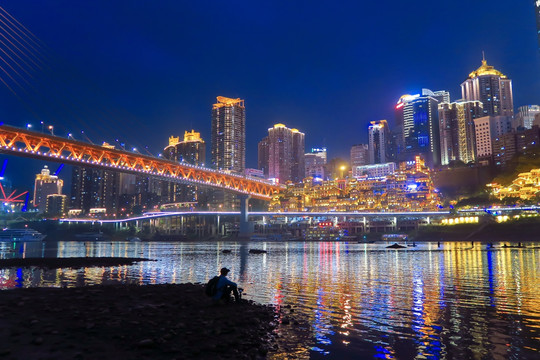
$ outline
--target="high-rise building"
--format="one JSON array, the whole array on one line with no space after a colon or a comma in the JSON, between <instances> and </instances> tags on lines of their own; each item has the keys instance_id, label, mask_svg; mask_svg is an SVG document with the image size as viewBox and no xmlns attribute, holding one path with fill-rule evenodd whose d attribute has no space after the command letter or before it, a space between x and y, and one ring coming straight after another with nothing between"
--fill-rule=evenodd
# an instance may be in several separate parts
<instances>
[{"instance_id":1,"label":"high-rise building","mask_svg":"<svg viewBox=\"0 0 540 360\"><path fill-rule=\"evenodd\" d=\"M213 104L212 113L211 140L211 156L212 166L217 169L243 174L245 167L245 109L244 100L239 99L234 99L218 96L217 103Z\"/></svg>"},{"instance_id":2,"label":"high-rise building","mask_svg":"<svg viewBox=\"0 0 540 360\"><path fill-rule=\"evenodd\" d=\"M350 152L350 163L353 170L355 166L361 166L369 164L369 148L368 144L358 144L352 146Z\"/></svg>"},{"instance_id":3,"label":"high-rise building","mask_svg":"<svg viewBox=\"0 0 540 360\"><path fill-rule=\"evenodd\" d=\"M305 134L301 132L296 129L292 129L292 142L293 140L292 152L291 180L294 182L300 182L304 179L305 171L305 159L304 155L305 151Z\"/></svg>"},{"instance_id":4,"label":"high-rise building","mask_svg":"<svg viewBox=\"0 0 540 360\"><path fill-rule=\"evenodd\" d=\"M492 141L493 161L495 165L504 167L512 158L516 153L517 138L515 133L507 133L495 138Z\"/></svg>"},{"instance_id":5,"label":"high-rise building","mask_svg":"<svg viewBox=\"0 0 540 360\"><path fill-rule=\"evenodd\" d=\"M305 177L312 177L315 179L324 179L326 174L325 171L325 165L327 162L327 150L324 146L323 148L312 148L310 153L304 153L305 165Z\"/></svg>"},{"instance_id":6,"label":"high-rise building","mask_svg":"<svg viewBox=\"0 0 540 360\"><path fill-rule=\"evenodd\" d=\"M450 94L448 91L442 90L436 91L432 91L429 89L423 88L422 91L422 95L425 96L430 96L434 98L440 103L450 103Z\"/></svg>"},{"instance_id":7,"label":"high-rise building","mask_svg":"<svg viewBox=\"0 0 540 360\"><path fill-rule=\"evenodd\" d=\"M66 213L67 209L67 196L62 194L51 194L47 195L46 204L46 212L50 215L56 215L60 216Z\"/></svg>"},{"instance_id":8,"label":"high-rise building","mask_svg":"<svg viewBox=\"0 0 540 360\"><path fill-rule=\"evenodd\" d=\"M268 136L264 138L258 143L258 169L262 170L265 177L268 177L269 173L269 140Z\"/></svg>"},{"instance_id":9,"label":"high-rise building","mask_svg":"<svg viewBox=\"0 0 540 360\"><path fill-rule=\"evenodd\" d=\"M372 121L368 128L368 133L369 143L368 147L369 155L369 163L372 164L387 163L387 154L389 146L390 140L390 133L387 121L385 120L381 120L379 121Z\"/></svg>"},{"instance_id":10,"label":"high-rise building","mask_svg":"<svg viewBox=\"0 0 540 360\"><path fill-rule=\"evenodd\" d=\"M403 148L398 156L397 160L401 161L408 160L412 161L418 155L423 155L428 165L432 167L440 164L440 140L438 112L438 107L439 101L430 95L432 92L427 89L423 89L422 95L418 94L414 95L405 95L400 98L396 106L396 123L402 128L403 140ZM443 99L442 92L438 92L439 98Z\"/></svg>"},{"instance_id":11,"label":"high-rise building","mask_svg":"<svg viewBox=\"0 0 540 360\"><path fill-rule=\"evenodd\" d=\"M443 103L438 105L440 124L441 163L446 166L451 161L456 160L460 160L466 163L475 161L475 154L476 146L475 144L474 119L478 118L483 116L482 103L478 101L467 101L459 100L452 103Z\"/></svg>"},{"instance_id":12,"label":"high-rise building","mask_svg":"<svg viewBox=\"0 0 540 360\"><path fill-rule=\"evenodd\" d=\"M300 182L304 177L305 170L304 153L305 149L304 140L305 142L304 134L297 130L288 128L283 124L277 124L268 129L268 177L283 183L287 181Z\"/></svg>"},{"instance_id":13,"label":"high-rise building","mask_svg":"<svg viewBox=\"0 0 540 360\"><path fill-rule=\"evenodd\" d=\"M531 129L536 115L540 113L540 105L526 105L518 108L515 117L514 129L517 130L527 129Z\"/></svg>"},{"instance_id":14,"label":"high-rise building","mask_svg":"<svg viewBox=\"0 0 540 360\"><path fill-rule=\"evenodd\" d=\"M204 140L200 137L200 133L193 130L191 132L185 131L184 136L184 140L180 142L179 137L169 136L169 145L164 148L164 157L170 160L181 162L186 162L193 165L204 165L206 154L206 146Z\"/></svg>"},{"instance_id":15,"label":"high-rise building","mask_svg":"<svg viewBox=\"0 0 540 360\"><path fill-rule=\"evenodd\" d=\"M478 160L491 157L493 150L493 140L502 137L502 135L512 132L512 117L508 116L485 116L475 119L474 118L475 129L476 155Z\"/></svg>"},{"instance_id":16,"label":"high-rise building","mask_svg":"<svg viewBox=\"0 0 540 360\"><path fill-rule=\"evenodd\" d=\"M36 175L35 180L33 203L34 206L37 207L40 212L45 212L47 204L47 196L50 195L62 194L63 180L59 179L58 176L49 174L51 173L47 166L44 166L40 173Z\"/></svg>"},{"instance_id":17,"label":"high-rise building","mask_svg":"<svg viewBox=\"0 0 540 360\"><path fill-rule=\"evenodd\" d=\"M484 57L481 67L469 74L469 78L461 84L462 94L463 99L469 101L481 101L483 105L483 112L485 116L513 116L513 100L512 81L505 75L491 66L490 67Z\"/></svg>"},{"instance_id":18,"label":"high-rise building","mask_svg":"<svg viewBox=\"0 0 540 360\"><path fill-rule=\"evenodd\" d=\"M86 167L73 167L71 193L71 208L76 209L80 209L86 213L95 208L105 209L108 214L116 213L118 208L119 182L120 174L116 172Z\"/></svg>"},{"instance_id":19,"label":"high-rise building","mask_svg":"<svg viewBox=\"0 0 540 360\"><path fill-rule=\"evenodd\" d=\"M205 141L200 137L200 133L193 130L191 132L185 131L184 136L184 140L180 142L179 137L169 136L169 145L164 148L164 157L169 160L203 166L205 162L206 152ZM174 182L162 181L162 201L169 203L188 202L194 202L198 201L198 189L195 185L182 184Z\"/></svg>"}]
</instances>

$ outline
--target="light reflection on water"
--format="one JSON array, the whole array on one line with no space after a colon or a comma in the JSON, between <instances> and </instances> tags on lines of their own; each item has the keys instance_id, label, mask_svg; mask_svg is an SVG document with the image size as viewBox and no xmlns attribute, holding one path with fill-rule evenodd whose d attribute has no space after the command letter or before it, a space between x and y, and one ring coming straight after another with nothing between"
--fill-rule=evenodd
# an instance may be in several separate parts
<instances>
[{"instance_id":1,"label":"light reflection on water","mask_svg":"<svg viewBox=\"0 0 540 360\"><path fill-rule=\"evenodd\" d=\"M311 326L312 344L298 344L297 352L313 358L413 358L486 359L495 358L512 359L535 358L540 348L540 244L527 244L527 248L504 248L497 244L491 250L484 245L467 242L443 243L440 248L431 243L423 243L413 248L395 250L385 249L385 244L291 242L287 243L255 243L245 244L234 242L189 243L143 242L45 242L20 244L0 244L0 258L39 257L74 257L95 256L142 257L156 260L128 266L97 268L43 270L34 268L0 270L0 288L7 289L17 287L79 286L115 282L130 282L139 284L205 282L223 266L233 269L229 277L243 286L247 298L263 303L292 304L308 319ZM267 250L267 254L248 254L250 248ZM225 249L233 251L228 254L222 253Z\"/></svg>"}]
</instances>

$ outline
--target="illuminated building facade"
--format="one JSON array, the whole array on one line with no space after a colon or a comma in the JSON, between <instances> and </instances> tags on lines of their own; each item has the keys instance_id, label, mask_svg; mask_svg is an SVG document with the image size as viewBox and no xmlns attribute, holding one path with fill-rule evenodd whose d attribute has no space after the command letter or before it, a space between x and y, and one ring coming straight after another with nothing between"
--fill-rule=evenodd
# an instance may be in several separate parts
<instances>
[{"instance_id":1,"label":"illuminated building facade","mask_svg":"<svg viewBox=\"0 0 540 360\"><path fill-rule=\"evenodd\" d=\"M296 129L292 129L293 134L292 135L293 146L292 147L292 161L291 176L291 180L295 182L300 182L303 180L305 173L305 159L304 155L305 151L305 134L301 132Z\"/></svg>"},{"instance_id":2,"label":"illuminated building facade","mask_svg":"<svg viewBox=\"0 0 540 360\"><path fill-rule=\"evenodd\" d=\"M372 121L368 128L368 133L369 143L368 147L369 155L369 163L374 164L385 163L387 160L387 153L389 145L390 137L390 133L387 121L385 120L381 120L379 121Z\"/></svg>"},{"instance_id":3,"label":"illuminated building facade","mask_svg":"<svg viewBox=\"0 0 540 360\"><path fill-rule=\"evenodd\" d=\"M52 194L47 196L46 203L46 213L50 215L56 215L61 216L67 212L67 196L62 194Z\"/></svg>"},{"instance_id":4,"label":"illuminated building facade","mask_svg":"<svg viewBox=\"0 0 540 360\"><path fill-rule=\"evenodd\" d=\"M234 99L218 96L217 103L213 104L212 113L211 138L211 150L212 166L216 169L225 170L240 174L244 173L245 165L245 109L244 100L238 99Z\"/></svg>"},{"instance_id":5,"label":"illuminated building facade","mask_svg":"<svg viewBox=\"0 0 540 360\"><path fill-rule=\"evenodd\" d=\"M515 133L507 133L497 137L492 140L492 144L493 160L495 165L500 166L505 166L510 159L516 154L516 149L517 141Z\"/></svg>"},{"instance_id":6,"label":"illuminated building facade","mask_svg":"<svg viewBox=\"0 0 540 360\"><path fill-rule=\"evenodd\" d=\"M206 154L206 146L204 140L200 137L200 133L193 130L190 132L185 131L184 136L184 140L180 142L179 137L169 136L169 145L164 148L164 157L170 160L181 162L186 162L190 164L204 166Z\"/></svg>"},{"instance_id":7,"label":"illuminated building facade","mask_svg":"<svg viewBox=\"0 0 540 360\"><path fill-rule=\"evenodd\" d=\"M53 195L62 194L63 180L59 179L58 176L49 174L51 173L47 166L44 166L40 173L36 175L35 179L34 190L34 194L33 201L34 207L37 207L40 212L45 212L47 204L47 195Z\"/></svg>"},{"instance_id":8,"label":"illuminated building facade","mask_svg":"<svg viewBox=\"0 0 540 360\"><path fill-rule=\"evenodd\" d=\"M312 148L310 153L304 153L305 165L305 177L311 177L315 179L321 180L325 178L326 174L325 166L327 162L327 150L324 146L323 148Z\"/></svg>"},{"instance_id":9,"label":"illuminated building facade","mask_svg":"<svg viewBox=\"0 0 540 360\"><path fill-rule=\"evenodd\" d=\"M491 188L491 193L501 200L507 197L518 197L523 200L536 200L540 191L540 169L532 169L531 171L518 174L517 178L513 180L511 185L505 186L495 183L486 185Z\"/></svg>"},{"instance_id":10,"label":"illuminated building facade","mask_svg":"<svg viewBox=\"0 0 540 360\"><path fill-rule=\"evenodd\" d=\"M448 165L450 161L456 160L460 160L465 163L474 162L476 158L475 131L474 124L474 119L478 118L483 116L483 106L481 102L477 101L467 101L459 100L452 103L442 103L438 105L440 124L441 163L441 165Z\"/></svg>"},{"instance_id":11,"label":"illuminated building facade","mask_svg":"<svg viewBox=\"0 0 540 360\"><path fill-rule=\"evenodd\" d=\"M431 167L440 164L440 140L438 110L439 99L445 98L441 95L436 98L430 95L435 93L427 89L423 89L422 95L418 94L414 95L405 95L400 98L396 106L396 122L402 127L403 141L403 149L399 157L400 160L413 160L416 155L422 155Z\"/></svg>"},{"instance_id":12,"label":"illuminated building facade","mask_svg":"<svg viewBox=\"0 0 540 360\"><path fill-rule=\"evenodd\" d=\"M282 183L287 181L300 182L304 178L305 170L305 162L304 158L305 146L305 135L296 129L291 129L282 124L275 124L273 127L268 129L268 177Z\"/></svg>"},{"instance_id":13,"label":"illuminated building facade","mask_svg":"<svg viewBox=\"0 0 540 360\"><path fill-rule=\"evenodd\" d=\"M493 151L492 144L493 139L502 137L502 135L512 132L512 118L508 116L485 116L480 118L474 119L475 129L476 154L478 159L491 157Z\"/></svg>"},{"instance_id":14,"label":"illuminated building facade","mask_svg":"<svg viewBox=\"0 0 540 360\"><path fill-rule=\"evenodd\" d=\"M106 208L108 214L115 213L118 207L119 181L120 175L118 172L102 170L88 167L73 167L71 193L71 202L70 207L73 209L81 209L85 214L89 212L91 208Z\"/></svg>"},{"instance_id":15,"label":"illuminated building facade","mask_svg":"<svg viewBox=\"0 0 540 360\"><path fill-rule=\"evenodd\" d=\"M311 211L315 212L336 211L379 211L383 210L404 211L436 210L440 200L431 180L429 172L423 161L400 164L400 168L392 174L377 178L365 176L358 178L337 179L319 182L314 182L312 178L308 178L302 183L288 184L286 190L280 194L275 196L270 205L270 211Z\"/></svg>"},{"instance_id":16,"label":"illuminated building facade","mask_svg":"<svg viewBox=\"0 0 540 360\"><path fill-rule=\"evenodd\" d=\"M191 131L192 132L185 131L183 141L179 141L179 137L169 136L169 145L164 148L164 156L166 159L178 162L185 162L194 165L204 166L206 155L206 146L204 141L201 137L199 132ZM167 203L190 202L198 202L198 191L197 186L163 181L162 184L162 201Z\"/></svg>"},{"instance_id":17,"label":"illuminated building facade","mask_svg":"<svg viewBox=\"0 0 540 360\"><path fill-rule=\"evenodd\" d=\"M352 146L350 152L350 162L352 169L356 166L361 166L369 164L369 145L367 144L358 144Z\"/></svg>"},{"instance_id":18,"label":"illuminated building facade","mask_svg":"<svg viewBox=\"0 0 540 360\"><path fill-rule=\"evenodd\" d=\"M482 102L484 115L489 116L513 116L513 100L512 81L499 71L488 65L486 60L482 59L482 64L478 69L469 74L469 78L461 84L462 94L462 99L470 101L478 101Z\"/></svg>"},{"instance_id":19,"label":"illuminated building facade","mask_svg":"<svg viewBox=\"0 0 540 360\"><path fill-rule=\"evenodd\" d=\"M515 117L514 129L518 130L525 129L531 129L533 125L536 115L540 114L540 105L526 105L518 108Z\"/></svg>"},{"instance_id":20,"label":"illuminated building facade","mask_svg":"<svg viewBox=\"0 0 540 360\"><path fill-rule=\"evenodd\" d=\"M396 169L396 164L392 162L386 163L358 166L352 167L352 173L353 177L358 178L364 177L371 178L381 178L385 176L390 175L394 173Z\"/></svg>"}]
</instances>

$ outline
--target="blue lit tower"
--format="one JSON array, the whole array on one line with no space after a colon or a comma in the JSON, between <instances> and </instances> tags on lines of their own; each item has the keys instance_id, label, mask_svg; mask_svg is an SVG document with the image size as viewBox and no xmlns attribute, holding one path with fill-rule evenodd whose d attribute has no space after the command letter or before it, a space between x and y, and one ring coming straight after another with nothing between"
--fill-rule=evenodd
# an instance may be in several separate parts
<instances>
[{"instance_id":1,"label":"blue lit tower","mask_svg":"<svg viewBox=\"0 0 540 360\"><path fill-rule=\"evenodd\" d=\"M440 146L438 108L439 101L444 99L433 96L431 91L424 89L422 95L418 94L414 95L405 95L400 98L396 106L397 117L398 125L402 126L403 144L403 148L399 160L414 160L416 155L422 155L428 165L432 167L440 164Z\"/></svg>"}]
</instances>

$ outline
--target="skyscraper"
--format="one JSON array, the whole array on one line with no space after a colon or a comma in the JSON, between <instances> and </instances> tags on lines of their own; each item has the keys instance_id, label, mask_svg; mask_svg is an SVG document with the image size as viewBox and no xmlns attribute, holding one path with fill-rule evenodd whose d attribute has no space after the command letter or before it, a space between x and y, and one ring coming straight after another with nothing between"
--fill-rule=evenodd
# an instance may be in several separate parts
<instances>
[{"instance_id":1,"label":"skyscraper","mask_svg":"<svg viewBox=\"0 0 540 360\"><path fill-rule=\"evenodd\" d=\"M513 116L513 100L512 81L499 71L488 65L484 57L481 67L469 74L469 78L461 84L462 94L463 99L469 101L481 101L483 105L483 113L487 116Z\"/></svg>"},{"instance_id":2,"label":"skyscraper","mask_svg":"<svg viewBox=\"0 0 540 360\"><path fill-rule=\"evenodd\" d=\"M118 207L119 185L120 174L113 171L103 170L87 167L78 167L74 166L72 174L71 199L71 207L75 209L80 209L87 214L93 208L105 208L108 214L116 212Z\"/></svg>"},{"instance_id":3,"label":"skyscraper","mask_svg":"<svg viewBox=\"0 0 540 360\"><path fill-rule=\"evenodd\" d=\"M193 165L202 165L205 163L206 151L206 146L204 140L200 137L200 133L193 130L190 132L185 131L183 141L179 141L179 137L175 137L173 136L169 137L169 145L164 148L164 157L170 160L181 162L186 162Z\"/></svg>"},{"instance_id":4,"label":"skyscraper","mask_svg":"<svg viewBox=\"0 0 540 360\"><path fill-rule=\"evenodd\" d=\"M45 212L47 204L47 195L58 195L62 194L63 180L59 179L57 175L50 175L50 171L47 166L44 166L40 173L36 175L35 180L34 193L33 202L34 206L38 208L40 212Z\"/></svg>"},{"instance_id":5,"label":"skyscraper","mask_svg":"<svg viewBox=\"0 0 540 360\"><path fill-rule=\"evenodd\" d=\"M518 108L515 117L514 129L518 130L527 129L531 129L536 115L540 113L540 105L526 105Z\"/></svg>"},{"instance_id":6,"label":"skyscraper","mask_svg":"<svg viewBox=\"0 0 540 360\"><path fill-rule=\"evenodd\" d=\"M258 143L258 169L262 170L265 177L268 177L269 173L269 152L269 140L268 136L264 138Z\"/></svg>"},{"instance_id":7,"label":"skyscraper","mask_svg":"<svg viewBox=\"0 0 540 360\"><path fill-rule=\"evenodd\" d=\"M212 113L211 140L211 156L212 166L216 169L226 170L240 174L243 174L245 167L245 111L244 100L239 99L234 99L218 96L217 103L213 104Z\"/></svg>"},{"instance_id":8,"label":"skyscraper","mask_svg":"<svg viewBox=\"0 0 540 360\"><path fill-rule=\"evenodd\" d=\"M431 166L440 165L440 141L438 111L438 100L430 95L432 92L427 89L423 89L422 95L418 94L414 95L405 95L400 98L396 106L396 121L398 125L402 127L403 139L403 148L398 156L398 160L414 160L416 155L423 155L428 165Z\"/></svg>"},{"instance_id":9,"label":"skyscraper","mask_svg":"<svg viewBox=\"0 0 540 360\"><path fill-rule=\"evenodd\" d=\"M204 140L200 137L200 133L193 130L191 132L185 131L183 141L179 141L179 137L169 136L169 145L164 150L164 157L169 160L188 163L194 165L204 165L206 154L206 148ZM198 196L197 187L193 185L181 184L174 182L163 181L162 196L163 194L163 201L174 203L181 202L194 202L198 200Z\"/></svg>"},{"instance_id":10,"label":"skyscraper","mask_svg":"<svg viewBox=\"0 0 540 360\"><path fill-rule=\"evenodd\" d=\"M477 160L491 157L493 150L492 144L495 139L512 132L512 118L509 116L486 116L474 119L475 129L475 135Z\"/></svg>"},{"instance_id":11,"label":"skyscraper","mask_svg":"<svg viewBox=\"0 0 540 360\"><path fill-rule=\"evenodd\" d=\"M299 182L303 179L305 171L304 153L305 149L304 140L304 134L297 130L288 128L283 124L275 124L273 127L268 129L268 174L269 178L276 179L282 183L288 181Z\"/></svg>"},{"instance_id":12,"label":"skyscraper","mask_svg":"<svg viewBox=\"0 0 540 360\"><path fill-rule=\"evenodd\" d=\"M292 152L291 180L294 182L300 182L304 179L305 171L305 159L304 155L305 151L305 134L301 132L297 129L292 129L292 142L293 140Z\"/></svg>"},{"instance_id":13,"label":"skyscraper","mask_svg":"<svg viewBox=\"0 0 540 360\"><path fill-rule=\"evenodd\" d=\"M447 165L450 161L457 160L462 160L465 164L476 160L475 155L476 151L474 125L474 119L478 118L483 116L483 107L481 101L467 101L459 100L450 104L446 102L438 105L440 124L441 165Z\"/></svg>"},{"instance_id":14,"label":"skyscraper","mask_svg":"<svg viewBox=\"0 0 540 360\"><path fill-rule=\"evenodd\" d=\"M389 146L390 134L388 124L386 120L382 120L378 121L372 121L368 128L369 146L368 144L369 158L369 163L371 164L386 163L388 159L386 154Z\"/></svg>"},{"instance_id":15,"label":"skyscraper","mask_svg":"<svg viewBox=\"0 0 540 360\"><path fill-rule=\"evenodd\" d=\"M305 165L305 177L311 177L323 180L325 177L325 165L327 162L327 150L324 146L323 148L312 148L310 153L304 153Z\"/></svg>"},{"instance_id":16,"label":"skyscraper","mask_svg":"<svg viewBox=\"0 0 540 360\"><path fill-rule=\"evenodd\" d=\"M369 148L368 144L358 144L352 146L350 152L350 163L353 170L355 166L361 166L369 164Z\"/></svg>"}]
</instances>

